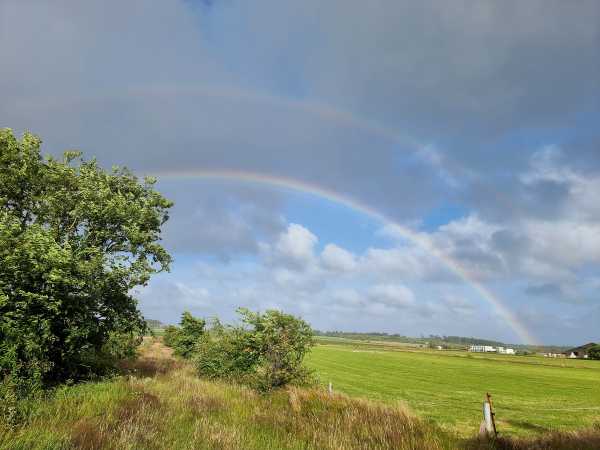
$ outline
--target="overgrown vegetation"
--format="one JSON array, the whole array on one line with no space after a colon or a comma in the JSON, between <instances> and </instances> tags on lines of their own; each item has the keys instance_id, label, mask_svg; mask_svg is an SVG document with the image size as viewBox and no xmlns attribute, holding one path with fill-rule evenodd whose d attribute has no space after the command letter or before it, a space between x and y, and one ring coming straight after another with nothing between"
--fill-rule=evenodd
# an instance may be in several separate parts
<instances>
[{"instance_id":1,"label":"overgrown vegetation","mask_svg":"<svg viewBox=\"0 0 600 450\"><path fill-rule=\"evenodd\" d=\"M161 227L167 219L171 203L155 190L153 178L141 182L126 169L115 167L109 172L102 169L95 160L84 161L79 152L66 152L63 159L43 158L40 151L41 140L28 132L18 141L10 129L2 129L0 136L0 413L15 416L17 400L31 394L41 387L102 374L119 359L132 355L139 344L146 325L130 292L134 287L145 284L153 273L168 269L171 258L159 243Z\"/></svg>"},{"instance_id":2,"label":"overgrown vegetation","mask_svg":"<svg viewBox=\"0 0 600 450\"><path fill-rule=\"evenodd\" d=\"M240 307L238 311L240 318L240 325L224 325L216 318L208 329L204 320L192 317L188 312L184 313L179 327L169 327L164 331L164 344L171 346L177 355L192 360L200 375L213 379L227 379L246 384L265 392L291 383L299 385L311 383L311 373L302 365L304 357L313 344L313 334L311 328L305 321L273 309L259 314Z\"/></svg>"}]
</instances>

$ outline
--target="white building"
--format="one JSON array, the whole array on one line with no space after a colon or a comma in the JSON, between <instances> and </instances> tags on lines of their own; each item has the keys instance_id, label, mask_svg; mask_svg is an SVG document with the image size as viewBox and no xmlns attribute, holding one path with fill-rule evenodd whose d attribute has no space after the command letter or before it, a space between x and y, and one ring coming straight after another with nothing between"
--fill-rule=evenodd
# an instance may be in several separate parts
<instances>
[{"instance_id":1,"label":"white building","mask_svg":"<svg viewBox=\"0 0 600 450\"><path fill-rule=\"evenodd\" d=\"M497 348L497 352L501 354L509 354L513 355L515 354L515 350L511 348L505 348L500 346Z\"/></svg>"},{"instance_id":2,"label":"white building","mask_svg":"<svg viewBox=\"0 0 600 450\"><path fill-rule=\"evenodd\" d=\"M471 345L469 349L470 352L496 352L496 348L492 346L480 345Z\"/></svg>"}]
</instances>

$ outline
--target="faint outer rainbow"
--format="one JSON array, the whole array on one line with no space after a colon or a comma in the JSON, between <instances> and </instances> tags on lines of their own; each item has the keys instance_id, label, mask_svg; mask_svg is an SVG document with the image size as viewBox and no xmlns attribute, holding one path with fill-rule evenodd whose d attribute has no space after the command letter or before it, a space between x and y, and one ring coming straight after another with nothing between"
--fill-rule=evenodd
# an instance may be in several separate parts
<instances>
[{"instance_id":1,"label":"faint outer rainbow","mask_svg":"<svg viewBox=\"0 0 600 450\"><path fill-rule=\"evenodd\" d=\"M228 180L264 184L272 186L301 192L316 196L344 206L369 216L385 224L393 225L395 230L403 237L421 248L429 254L437 258L452 272L470 286L486 301L493 307L498 314L520 338L525 343L535 344L538 342L525 327L505 305L487 288L472 277L464 267L459 263L435 247L429 238L402 225L392 220L380 212L360 202L331 190L291 178L253 172L233 170L207 170L189 169L191 170L159 171L151 174L162 179L205 179Z\"/></svg>"}]
</instances>

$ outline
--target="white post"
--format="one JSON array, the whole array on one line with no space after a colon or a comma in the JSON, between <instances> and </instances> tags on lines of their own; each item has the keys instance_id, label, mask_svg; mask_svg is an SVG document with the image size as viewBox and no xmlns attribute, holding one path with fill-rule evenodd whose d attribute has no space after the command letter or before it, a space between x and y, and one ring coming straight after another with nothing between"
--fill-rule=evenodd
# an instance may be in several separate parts
<instances>
[{"instance_id":1,"label":"white post","mask_svg":"<svg viewBox=\"0 0 600 450\"><path fill-rule=\"evenodd\" d=\"M490 403L484 400L483 405L483 414L485 426L485 429L488 434L488 435L492 435L494 433L494 429L492 421L492 415Z\"/></svg>"},{"instance_id":2,"label":"white post","mask_svg":"<svg viewBox=\"0 0 600 450\"><path fill-rule=\"evenodd\" d=\"M329 382L328 389L329 394L332 395L333 393L333 389L332 384L333 383Z\"/></svg>"}]
</instances>

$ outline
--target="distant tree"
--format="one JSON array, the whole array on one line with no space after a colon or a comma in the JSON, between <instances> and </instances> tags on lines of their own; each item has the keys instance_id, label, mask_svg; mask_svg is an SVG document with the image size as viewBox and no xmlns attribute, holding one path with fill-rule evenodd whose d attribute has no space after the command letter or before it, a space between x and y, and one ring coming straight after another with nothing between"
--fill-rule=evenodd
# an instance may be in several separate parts
<instances>
[{"instance_id":1,"label":"distant tree","mask_svg":"<svg viewBox=\"0 0 600 450\"><path fill-rule=\"evenodd\" d=\"M202 319L193 317L190 312L185 311L182 315L180 326L174 332L170 330L170 333L173 333L172 337L167 338L169 339L175 351L176 354L185 358L189 358L192 354L195 347L204 333L206 322Z\"/></svg>"},{"instance_id":2,"label":"distant tree","mask_svg":"<svg viewBox=\"0 0 600 450\"><path fill-rule=\"evenodd\" d=\"M174 349L176 345L179 331L179 327L172 325L170 325L165 328L162 338L163 342L165 345Z\"/></svg>"},{"instance_id":3,"label":"distant tree","mask_svg":"<svg viewBox=\"0 0 600 450\"><path fill-rule=\"evenodd\" d=\"M591 359L596 360L600 360L600 344L596 344L588 350L588 358Z\"/></svg>"},{"instance_id":4,"label":"distant tree","mask_svg":"<svg viewBox=\"0 0 600 450\"><path fill-rule=\"evenodd\" d=\"M153 273L168 269L171 258L159 243L161 227L168 218L168 209L173 205L154 189L155 179L147 178L141 182L126 169L116 167L109 171L102 170L95 160L84 161L79 152L66 152L63 159L42 158L40 151L41 140L28 132L18 141L9 128L0 131L0 381L23 380L45 383L84 377L102 370L110 359L131 352L146 325L130 292L134 287L146 284Z\"/></svg>"}]
</instances>

